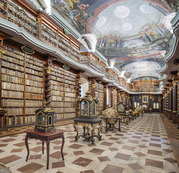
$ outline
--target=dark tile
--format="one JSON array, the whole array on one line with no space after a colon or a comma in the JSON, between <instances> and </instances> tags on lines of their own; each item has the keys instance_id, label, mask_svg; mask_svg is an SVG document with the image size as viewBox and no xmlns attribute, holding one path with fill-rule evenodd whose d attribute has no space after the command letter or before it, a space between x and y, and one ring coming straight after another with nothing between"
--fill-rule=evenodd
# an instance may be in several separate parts
<instances>
[{"instance_id":1,"label":"dark tile","mask_svg":"<svg viewBox=\"0 0 179 173\"><path fill-rule=\"evenodd\" d=\"M65 163L63 162L53 162L52 164L52 168L54 168L65 167Z\"/></svg>"},{"instance_id":2,"label":"dark tile","mask_svg":"<svg viewBox=\"0 0 179 173\"><path fill-rule=\"evenodd\" d=\"M83 155L85 153L82 151L74 151L74 155Z\"/></svg>"},{"instance_id":3,"label":"dark tile","mask_svg":"<svg viewBox=\"0 0 179 173\"><path fill-rule=\"evenodd\" d=\"M134 138L139 139L142 137L140 136L133 136L130 138Z\"/></svg>"},{"instance_id":4,"label":"dark tile","mask_svg":"<svg viewBox=\"0 0 179 173\"><path fill-rule=\"evenodd\" d=\"M5 151L0 149L0 153L1 153Z\"/></svg>"},{"instance_id":5,"label":"dark tile","mask_svg":"<svg viewBox=\"0 0 179 173\"><path fill-rule=\"evenodd\" d=\"M54 146L53 149L56 150L60 150L61 148L61 146Z\"/></svg>"},{"instance_id":6,"label":"dark tile","mask_svg":"<svg viewBox=\"0 0 179 173\"><path fill-rule=\"evenodd\" d=\"M114 137L110 137L109 140L118 140L119 138Z\"/></svg>"},{"instance_id":7,"label":"dark tile","mask_svg":"<svg viewBox=\"0 0 179 173\"><path fill-rule=\"evenodd\" d=\"M100 154L104 152L104 150L96 148L94 148L88 152L91 152L96 154Z\"/></svg>"},{"instance_id":8,"label":"dark tile","mask_svg":"<svg viewBox=\"0 0 179 173\"><path fill-rule=\"evenodd\" d=\"M20 147L25 146L25 142L22 142L14 144L16 146Z\"/></svg>"},{"instance_id":9,"label":"dark tile","mask_svg":"<svg viewBox=\"0 0 179 173\"><path fill-rule=\"evenodd\" d=\"M167 158L163 159L171 163L177 163L177 161L172 158Z\"/></svg>"},{"instance_id":10,"label":"dark tile","mask_svg":"<svg viewBox=\"0 0 179 173\"><path fill-rule=\"evenodd\" d=\"M72 162L72 163L80 166L85 167L91 162L93 161L91 160L86 158L80 157L79 158Z\"/></svg>"},{"instance_id":11,"label":"dark tile","mask_svg":"<svg viewBox=\"0 0 179 173\"><path fill-rule=\"evenodd\" d=\"M21 157L15 155L11 155L0 159L0 162L4 164L7 164L17 160L21 159Z\"/></svg>"},{"instance_id":12,"label":"dark tile","mask_svg":"<svg viewBox=\"0 0 179 173\"><path fill-rule=\"evenodd\" d=\"M101 161L100 162L106 161L110 161L110 159L106 156L102 156L104 157L99 157L97 158Z\"/></svg>"},{"instance_id":13,"label":"dark tile","mask_svg":"<svg viewBox=\"0 0 179 173\"><path fill-rule=\"evenodd\" d=\"M32 173L42 168L43 167L45 167L43 165L33 162L31 163L30 163L18 169L17 170L23 173Z\"/></svg>"},{"instance_id":14,"label":"dark tile","mask_svg":"<svg viewBox=\"0 0 179 173\"><path fill-rule=\"evenodd\" d=\"M111 151L118 151L118 148L107 148Z\"/></svg>"},{"instance_id":15,"label":"dark tile","mask_svg":"<svg viewBox=\"0 0 179 173\"><path fill-rule=\"evenodd\" d=\"M133 164L128 164L128 166L132 168L134 170L144 169L142 168L144 167L142 167L137 163L131 163Z\"/></svg>"},{"instance_id":16,"label":"dark tile","mask_svg":"<svg viewBox=\"0 0 179 173\"><path fill-rule=\"evenodd\" d=\"M136 147L128 146L123 146L122 149L124 149L134 151Z\"/></svg>"},{"instance_id":17,"label":"dark tile","mask_svg":"<svg viewBox=\"0 0 179 173\"><path fill-rule=\"evenodd\" d=\"M36 146L38 147L35 147L29 150L36 152L41 152L42 151L42 147L40 146Z\"/></svg>"},{"instance_id":18,"label":"dark tile","mask_svg":"<svg viewBox=\"0 0 179 173\"><path fill-rule=\"evenodd\" d=\"M147 148L147 146L143 145L138 145L138 147L143 148Z\"/></svg>"},{"instance_id":19,"label":"dark tile","mask_svg":"<svg viewBox=\"0 0 179 173\"><path fill-rule=\"evenodd\" d=\"M10 152L12 153L16 152L20 152L24 149L14 149Z\"/></svg>"},{"instance_id":20,"label":"dark tile","mask_svg":"<svg viewBox=\"0 0 179 173\"><path fill-rule=\"evenodd\" d=\"M107 142L103 142L99 145L111 146L113 143Z\"/></svg>"},{"instance_id":21,"label":"dark tile","mask_svg":"<svg viewBox=\"0 0 179 173\"><path fill-rule=\"evenodd\" d=\"M138 144L140 142L138 141L134 140L130 140L127 142L132 143Z\"/></svg>"},{"instance_id":22,"label":"dark tile","mask_svg":"<svg viewBox=\"0 0 179 173\"><path fill-rule=\"evenodd\" d=\"M161 142L161 140L160 139L152 138L149 140L154 141Z\"/></svg>"},{"instance_id":23,"label":"dark tile","mask_svg":"<svg viewBox=\"0 0 179 173\"><path fill-rule=\"evenodd\" d=\"M28 159L40 159L42 155L38 154L40 155L30 155L30 158Z\"/></svg>"},{"instance_id":24,"label":"dark tile","mask_svg":"<svg viewBox=\"0 0 179 173\"><path fill-rule=\"evenodd\" d=\"M75 144L73 144L69 146L71 148L78 149L82 147L84 145Z\"/></svg>"},{"instance_id":25,"label":"dark tile","mask_svg":"<svg viewBox=\"0 0 179 173\"><path fill-rule=\"evenodd\" d=\"M163 162L155 160L150 159L146 159L145 165L150 166L151 166L163 169Z\"/></svg>"},{"instance_id":26,"label":"dark tile","mask_svg":"<svg viewBox=\"0 0 179 173\"><path fill-rule=\"evenodd\" d=\"M10 139L1 140L4 142L11 142L17 140L13 138L8 138Z\"/></svg>"},{"instance_id":27,"label":"dark tile","mask_svg":"<svg viewBox=\"0 0 179 173\"><path fill-rule=\"evenodd\" d=\"M9 144L0 144L0 147L5 147Z\"/></svg>"},{"instance_id":28,"label":"dark tile","mask_svg":"<svg viewBox=\"0 0 179 173\"><path fill-rule=\"evenodd\" d=\"M51 154L50 153L50 157L52 157L58 159L62 157L61 154L61 153L62 152L58 151L56 152L55 152ZM64 154L64 153L63 152L63 154Z\"/></svg>"},{"instance_id":29,"label":"dark tile","mask_svg":"<svg viewBox=\"0 0 179 173\"><path fill-rule=\"evenodd\" d=\"M145 156L146 155L140 152L135 152L137 153L133 153L139 157Z\"/></svg>"},{"instance_id":30,"label":"dark tile","mask_svg":"<svg viewBox=\"0 0 179 173\"><path fill-rule=\"evenodd\" d=\"M161 147L161 144L149 143L149 146L156 147Z\"/></svg>"},{"instance_id":31,"label":"dark tile","mask_svg":"<svg viewBox=\"0 0 179 173\"><path fill-rule=\"evenodd\" d=\"M94 173L94 171L92 170L88 170L84 171L80 171L80 173Z\"/></svg>"},{"instance_id":32,"label":"dark tile","mask_svg":"<svg viewBox=\"0 0 179 173\"><path fill-rule=\"evenodd\" d=\"M102 172L105 173L122 173L124 169L125 168L117 167L119 166L110 165L108 164L103 170Z\"/></svg>"},{"instance_id":33,"label":"dark tile","mask_svg":"<svg viewBox=\"0 0 179 173\"><path fill-rule=\"evenodd\" d=\"M57 144L58 145L62 143L62 141L60 140L56 140L50 143Z\"/></svg>"},{"instance_id":34,"label":"dark tile","mask_svg":"<svg viewBox=\"0 0 179 173\"><path fill-rule=\"evenodd\" d=\"M128 161L130 159L131 155L129 155L121 153L117 153L115 156L115 158Z\"/></svg>"},{"instance_id":35,"label":"dark tile","mask_svg":"<svg viewBox=\"0 0 179 173\"><path fill-rule=\"evenodd\" d=\"M162 152L160 151L148 149L148 154L159 155L157 156L162 156Z\"/></svg>"},{"instance_id":36,"label":"dark tile","mask_svg":"<svg viewBox=\"0 0 179 173\"><path fill-rule=\"evenodd\" d=\"M165 151L169 153L173 151L169 149L162 149Z\"/></svg>"}]
</instances>

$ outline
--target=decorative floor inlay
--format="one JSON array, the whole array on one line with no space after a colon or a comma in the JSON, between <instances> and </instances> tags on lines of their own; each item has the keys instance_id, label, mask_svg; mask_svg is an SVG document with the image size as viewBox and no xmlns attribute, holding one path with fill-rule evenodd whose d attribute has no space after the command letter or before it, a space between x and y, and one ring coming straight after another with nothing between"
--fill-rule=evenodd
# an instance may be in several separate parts
<instances>
[{"instance_id":1,"label":"decorative floor inlay","mask_svg":"<svg viewBox=\"0 0 179 173\"><path fill-rule=\"evenodd\" d=\"M146 114L142 117L139 117L135 120L130 122L128 126L123 123L121 125L121 132L118 131L118 124L116 124L116 128L105 133L105 124L103 124L102 133L102 140L100 141L95 138L95 144L90 144L89 141L85 141L83 138L79 138L78 141L74 141L76 133L75 133L72 124L56 127L58 129L63 129L65 137L64 154L64 162L62 159L60 150L61 148L61 140L55 140L50 143L50 154L49 171L46 170L47 157L46 154L46 143L44 146L44 154L42 154L42 144L40 141L29 139L29 144L30 152L29 159L26 163L26 156L27 152L25 146L25 134L23 133L9 136L1 137L0 144L0 162L10 168L13 173L42 173L46 172L55 173L171 173L173 172L178 173L179 169L166 133L160 114Z\"/></svg>"}]
</instances>

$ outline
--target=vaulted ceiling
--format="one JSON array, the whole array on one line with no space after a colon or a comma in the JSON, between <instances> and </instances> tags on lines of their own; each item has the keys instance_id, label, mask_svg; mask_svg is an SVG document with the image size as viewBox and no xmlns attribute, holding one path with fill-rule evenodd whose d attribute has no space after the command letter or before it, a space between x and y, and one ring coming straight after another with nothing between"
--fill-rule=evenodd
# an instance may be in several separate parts
<instances>
[{"instance_id":1,"label":"vaulted ceiling","mask_svg":"<svg viewBox=\"0 0 179 173\"><path fill-rule=\"evenodd\" d=\"M162 75L159 71L164 68L166 64L164 63L166 62L165 55L169 49L169 47L172 43L173 38L171 25L170 21L174 15L172 7L171 1L151 0L81 0L79 5L87 5L85 11L87 16L86 25L86 33L89 33L95 35L97 39L97 48L110 62L110 64L114 64L120 71L125 71L125 76L129 79L134 80L141 77L153 77L158 79L162 79Z\"/></svg>"},{"instance_id":2,"label":"vaulted ceiling","mask_svg":"<svg viewBox=\"0 0 179 173\"><path fill-rule=\"evenodd\" d=\"M50 0L52 7L72 25L76 30L82 34L91 34L95 36L97 40L97 44L96 49L104 55L109 60L109 65L117 67L128 80L129 81L137 80L144 77L160 80L164 79L164 76L161 72L165 69L167 60L166 61L166 56L169 52L174 40L174 36L172 33L172 28L170 22L175 15L173 7L173 0ZM36 2L44 2L48 0L36 0L38 1L27 0L37 7Z\"/></svg>"}]
</instances>

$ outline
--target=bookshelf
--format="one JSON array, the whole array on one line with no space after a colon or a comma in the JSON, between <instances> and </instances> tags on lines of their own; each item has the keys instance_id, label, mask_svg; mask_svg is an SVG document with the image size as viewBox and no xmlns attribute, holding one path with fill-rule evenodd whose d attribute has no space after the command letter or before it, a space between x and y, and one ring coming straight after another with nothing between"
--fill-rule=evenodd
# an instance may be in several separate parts
<instances>
[{"instance_id":1,"label":"bookshelf","mask_svg":"<svg viewBox=\"0 0 179 173\"><path fill-rule=\"evenodd\" d=\"M179 113L179 82L177 82L177 110Z\"/></svg>"},{"instance_id":2,"label":"bookshelf","mask_svg":"<svg viewBox=\"0 0 179 173\"><path fill-rule=\"evenodd\" d=\"M72 118L75 118L76 116L76 74L75 74L56 65L53 65L52 67L51 82L52 99L51 106L54 111L55 111L56 115L56 120Z\"/></svg>"},{"instance_id":3,"label":"bookshelf","mask_svg":"<svg viewBox=\"0 0 179 173\"><path fill-rule=\"evenodd\" d=\"M116 89L117 88L113 89L113 108L117 110L117 90Z\"/></svg>"},{"instance_id":4,"label":"bookshelf","mask_svg":"<svg viewBox=\"0 0 179 173\"><path fill-rule=\"evenodd\" d=\"M6 110L7 112L5 119L6 119L6 126L18 125L25 123L32 123L35 121L34 116L34 111L42 106L43 96L43 63L44 62L33 56L27 55L16 48L6 45L4 47L4 52L1 59L1 89L2 87L1 96L1 104L2 108Z\"/></svg>"},{"instance_id":5,"label":"bookshelf","mask_svg":"<svg viewBox=\"0 0 179 173\"><path fill-rule=\"evenodd\" d=\"M95 98L99 99L98 100L97 109L97 115L102 115L103 107L103 100L104 96L103 98L103 92L104 88L103 84L99 81L100 82L96 82L95 85Z\"/></svg>"}]
</instances>

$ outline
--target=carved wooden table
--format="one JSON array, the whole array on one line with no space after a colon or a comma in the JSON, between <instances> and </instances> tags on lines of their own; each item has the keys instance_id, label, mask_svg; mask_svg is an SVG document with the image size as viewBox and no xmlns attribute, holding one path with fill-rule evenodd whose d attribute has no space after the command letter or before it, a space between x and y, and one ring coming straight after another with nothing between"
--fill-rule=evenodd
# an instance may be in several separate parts
<instances>
[{"instance_id":1,"label":"carved wooden table","mask_svg":"<svg viewBox=\"0 0 179 173\"><path fill-rule=\"evenodd\" d=\"M76 132L75 140L77 141L80 136L86 139L87 140L91 141L92 144L94 144L94 137L97 137L99 141L100 139L101 141L101 137L100 133L102 126L102 120L97 118L93 118L91 119L87 117L88 118L78 118L74 119L74 128ZM81 135L79 135L78 126L79 125L83 127L83 134ZM97 129L97 133L95 136L95 129ZM90 132L91 130L91 134Z\"/></svg>"},{"instance_id":2,"label":"carved wooden table","mask_svg":"<svg viewBox=\"0 0 179 173\"><path fill-rule=\"evenodd\" d=\"M62 138L61 152L62 158L64 161L63 148L65 139L64 141L64 135L63 131L56 129L55 131L51 132L46 132L48 133L42 132L37 132L33 130L35 129L31 129L26 131L24 132L26 132L25 143L27 150L27 154L26 161L28 161L29 153L28 138L33 139L37 139L41 141L42 141L42 154L44 154L44 141L46 142L47 148L47 170L49 167L49 161L50 145L50 141L53 140L60 138Z\"/></svg>"}]
</instances>

